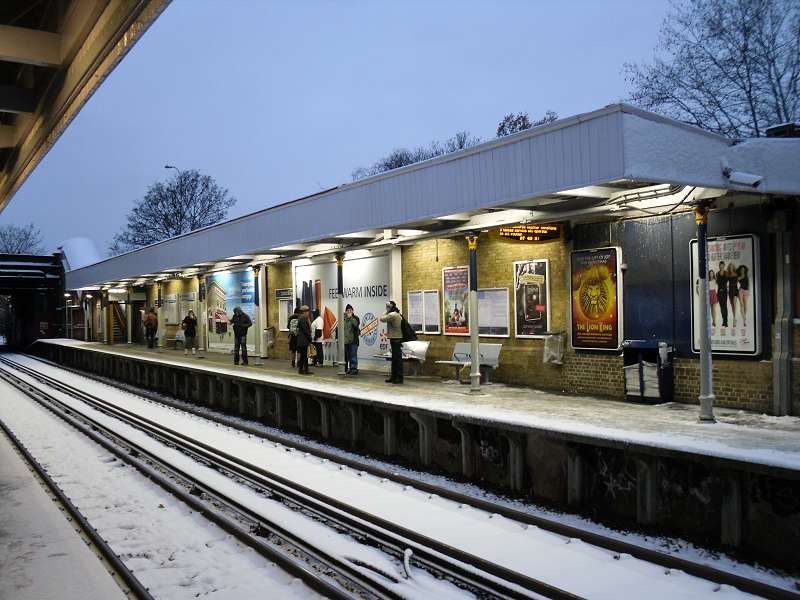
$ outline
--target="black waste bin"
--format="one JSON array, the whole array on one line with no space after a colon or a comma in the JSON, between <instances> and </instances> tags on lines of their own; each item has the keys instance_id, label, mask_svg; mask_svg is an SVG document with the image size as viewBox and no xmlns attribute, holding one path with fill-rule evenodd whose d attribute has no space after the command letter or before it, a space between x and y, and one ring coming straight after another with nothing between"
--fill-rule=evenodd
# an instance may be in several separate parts
<instances>
[{"instance_id":1,"label":"black waste bin","mask_svg":"<svg viewBox=\"0 0 800 600\"><path fill-rule=\"evenodd\" d=\"M656 340L624 340L623 345L624 378L626 398L635 402L651 404L673 401L673 348L664 341Z\"/></svg>"}]
</instances>

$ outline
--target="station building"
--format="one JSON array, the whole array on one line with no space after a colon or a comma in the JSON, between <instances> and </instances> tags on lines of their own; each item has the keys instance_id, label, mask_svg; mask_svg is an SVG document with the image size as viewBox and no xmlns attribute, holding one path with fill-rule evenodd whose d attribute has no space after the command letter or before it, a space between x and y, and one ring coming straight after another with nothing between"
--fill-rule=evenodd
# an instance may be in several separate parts
<instances>
[{"instance_id":1,"label":"station building","mask_svg":"<svg viewBox=\"0 0 800 600\"><path fill-rule=\"evenodd\" d=\"M478 327L482 342L503 344L492 381L570 393L626 398L626 365L637 351L649 361L657 354L674 368L665 398L695 404L699 391L698 311L705 308L698 293L700 277L708 279L716 404L778 414L800 414L800 387L795 350L800 342L797 265L800 235L800 142L792 125L773 129L773 137L734 141L620 103L275 206L65 273L66 285L86 309L86 339L109 343L143 343L142 314L152 306L158 311L160 346L179 338L180 322L191 307L201 319L200 345L207 352L230 352L234 341L228 321L236 305L252 315L255 326L248 337L251 350L260 356L289 361L287 318L298 303L319 309L325 320L325 339L333 340L338 314L337 267L343 268L343 297L361 318L360 368L385 368L386 334L377 320L387 300L394 299L427 347L422 374L452 377L452 367L436 363L451 358L457 344L467 342L470 327ZM708 204L709 273L697 273L695 205ZM468 314L468 235L477 235L478 316ZM336 359L335 343L326 343L328 358Z\"/></svg>"}]
</instances>

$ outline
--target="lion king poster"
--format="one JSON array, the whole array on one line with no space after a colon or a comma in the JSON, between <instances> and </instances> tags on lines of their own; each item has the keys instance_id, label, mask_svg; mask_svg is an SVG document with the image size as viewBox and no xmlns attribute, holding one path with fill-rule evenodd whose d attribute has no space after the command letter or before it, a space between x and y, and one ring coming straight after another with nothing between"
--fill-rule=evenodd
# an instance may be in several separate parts
<instances>
[{"instance_id":1,"label":"lion king poster","mask_svg":"<svg viewBox=\"0 0 800 600\"><path fill-rule=\"evenodd\" d=\"M618 350L621 345L622 331L620 316L622 299L620 270L621 252L617 246L596 249L575 251L571 253L571 342L574 349L607 350Z\"/></svg>"}]
</instances>

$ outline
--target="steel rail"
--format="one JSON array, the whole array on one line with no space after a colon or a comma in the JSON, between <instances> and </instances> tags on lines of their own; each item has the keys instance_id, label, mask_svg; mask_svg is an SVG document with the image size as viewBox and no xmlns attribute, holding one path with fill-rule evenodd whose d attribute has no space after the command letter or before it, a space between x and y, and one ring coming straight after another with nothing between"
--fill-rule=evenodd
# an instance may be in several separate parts
<instances>
[{"instance_id":1,"label":"steel rail","mask_svg":"<svg viewBox=\"0 0 800 600\"><path fill-rule=\"evenodd\" d=\"M371 540L401 557L407 548L413 551L411 562L449 577L456 583L492 596L511 598L528 598L540 596L568 600L577 600L579 596L464 551L342 502L175 431L126 409L110 404L104 400L35 370L2 357L1 362L13 367L102 411L129 422L134 419L136 426L144 431L166 439L170 443L180 447L192 446L191 451L203 460L215 463L225 461L225 468L257 486L264 487L303 508Z\"/></svg>"},{"instance_id":2,"label":"steel rail","mask_svg":"<svg viewBox=\"0 0 800 600\"><path fill-rule=\"evenodd\" d=\"M135 393L150 400L176 408L261 438L295 448L316 457L330 460L364 472L424 491L458 503L464 504L551 532L569 538L579 539L584 542L620 554L629 554L634 557L670 569L675 569L718 584L730 585L748 593L778 600L800 600L800 594L789 590L700 563L578 527L562 523L556 520L529 513L466 494L333 452L308 444L264 431L259 428L230 422L226 417L213 415L187 406L187 401L171 401L158 394L137 388ZM112 379L63 365L32 355L25 356L47 365L73 373L131 393L130 386L121 384Z\"/></svg>"},{"instance_id":3,"label":"steel rail","mask_svg":"<svg viewBox=\"0 0 800 600\"><path fill-rule=\"evenodd\" d=\"M154 600L148 589L141 583L102 537L91 525L79 510L60 488L14 433L1 419L0 428L28 464L33 468L37 475L46 485L49 490L66 510L80 529L97 549L112 571L111 576L127 596L130 591L137 600ZM116 579L115 575L119 577L120 581Z\"/></svg>"},{"instance_id":4,"label":"steel rail","mask_svg":"<svg viewBox=\"0 0 800 600\"><path fill-rule=\"evenodd\" d=\"M108 429L100 423L81 413L80 418L86 421L86 426L76 419L77 412L71 407L39 388L32 386L4 368L0 368L0 377L33 399L54 414L119 458L134 467L149 479L233 536L277 564L280 568L301 579L314 590L327 597L342 600L365 597L395 600L400 600L405 597L393 591L372 577L373 570L366 576L361 565L352 565L345 559L340 559L316 548L259 514L203 484L184 471L169 464L137 444ZM356 587L362 589L364 593L351 593L323 578L299 560L294 560L260 539L265 532L281 539L323 565L325 571L333 571L342 575ZM258 534L244 529L233 520L210 508L209 504L197 497L202 494L214 499L258 524ZM190 484L191 491L187 492L171 479L139 459L140 455ZM121 449L121 445L127 446L127 451Z\"/></svg>"}]
</instances>

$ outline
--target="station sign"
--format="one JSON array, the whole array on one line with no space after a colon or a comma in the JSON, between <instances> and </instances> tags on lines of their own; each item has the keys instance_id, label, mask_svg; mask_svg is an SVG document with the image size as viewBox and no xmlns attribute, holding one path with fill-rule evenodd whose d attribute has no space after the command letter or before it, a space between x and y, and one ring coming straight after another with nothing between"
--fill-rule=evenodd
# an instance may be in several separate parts
<instances>
[{"instance_id":1,"label":"station sign","mask_svg":"<svg viewBox=\"0 0 800 600\"><path fill-rule=\"evenodd\" d=\"M280 288L275 290L276 299L281 299L290 300L294 299L294 290L291 288Z\"/></svg>"},{"instance_id":2,"label":"station sign","mask_svg":"<svg viewBox=\"0 0 800 600\"><path fill-rule=\"evenodd\" d=\"M502 226L494 230L497 236L502 239L507 240L528 243L538 243L554 241L561 239L563 226L560 224L516 224L512 225Z\"/></svg>"}]
</instances>

